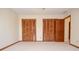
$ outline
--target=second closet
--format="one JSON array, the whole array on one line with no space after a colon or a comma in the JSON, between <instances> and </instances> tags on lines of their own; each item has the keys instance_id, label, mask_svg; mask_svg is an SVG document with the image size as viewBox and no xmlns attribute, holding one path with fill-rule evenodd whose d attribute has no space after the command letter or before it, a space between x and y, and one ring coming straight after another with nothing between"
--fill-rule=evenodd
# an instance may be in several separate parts
<instances>
[{"instance_id":1,"label":"second closet","mask_svg":"<svg viewBox=\"0 0 79 59\"><path fill-rule=\"evenodd\" d=\"M64 42L64 19L43 19L43 41L47 41L60 42Z\"/></svg>"}]
</instances>

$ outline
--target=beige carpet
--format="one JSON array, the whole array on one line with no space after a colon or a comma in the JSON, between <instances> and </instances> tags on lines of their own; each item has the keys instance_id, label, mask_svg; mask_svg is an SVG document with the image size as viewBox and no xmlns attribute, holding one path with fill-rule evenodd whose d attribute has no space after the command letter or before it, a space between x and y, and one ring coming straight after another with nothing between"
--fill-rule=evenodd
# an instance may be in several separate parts
<instances>
[{"instance_id":1,"label":"beige carpet","mask_svg":"<svg viewBox=\"0 0 79 59\"><path fill-rule=\"evenodd\" d=\"M68 44L61 42L20 42L12 46L7 48L8 49L2 50L5 51L79 51L79 49Z\"/></svg>"}]
</instances>

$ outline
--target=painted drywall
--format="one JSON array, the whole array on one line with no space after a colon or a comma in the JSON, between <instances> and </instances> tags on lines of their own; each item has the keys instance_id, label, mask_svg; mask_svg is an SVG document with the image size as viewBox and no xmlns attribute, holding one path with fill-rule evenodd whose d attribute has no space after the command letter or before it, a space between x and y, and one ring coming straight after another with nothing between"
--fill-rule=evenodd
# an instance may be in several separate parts
<instances>
[{"instance_id":1,"label":"painted drywall","mask_svg":"<svg viewBox=\"0 0 79 59\"><path fill-rule=\"evenodd\" d=\"M59 15L61 14L57 15L21 15L17 16L19 17L19 40L22 40L22 21L21 23L22 19L33 19L31 18L36 19L36 37L37 41L43 41L43 19L48 18L49 19L53 18L53 19L57 18L55 19L63 19L64 17L64 15Z\"/></svg>"},{"instance_id":2,"label":"painted drywall","mask_svg":"<svg viewBox=\"0 0 79 59\"><path fill-rule=\"evenodd\" d=\"M10 9L1 8L0 11L0 48L2 48L17 41L18 41L18 18L15 12L14 12Z\"/></svg>"},{"instance_id":3,"label":"painted drywall","mask_svg":"<svg viewBox=\"0 0 79 59\"><path fill-rule=\"evenodd\" d=\"M64 17L66 17L70 15L71 15L72 8L71 10L71 8L69 9L65 12L64 13Z\"/></svg>"},{"instance_id":4,"label":"painted drywall","mask_svg":"<svg viewBox=\"0 0 79 59\"><path fill-rule=\"evenodd\" d=\"M79 9L78 8L76 9L72 9L71 14L71 44L73 44L77 46L79 46Z\"/></svg>"},{"instance_id":5,"label":"painted drywall","mask_svg":"<svg viewBox=\"0 0 79 59\"><path fill-rule=\"evenodd\" d=\"M79 8L73 8L69 10L65 13L65 16L71 15L71 35L70 38L71 36L70 43L74 45L79 46L79 25L78 27L79 21Z\"/></svg>"},{"instance_id":6,"label":"painted drywall","mask_svg":"<svg viewBox=\"0 0 79 59\"><path fill-rule=\"evenodd\" d=\"M69 17L65 19L65 24L64 22L65 26L64 27L65 31L64 35L64 39L66 43L69 43L69 27L70 17Z\"/></svg>"}]
</instances>

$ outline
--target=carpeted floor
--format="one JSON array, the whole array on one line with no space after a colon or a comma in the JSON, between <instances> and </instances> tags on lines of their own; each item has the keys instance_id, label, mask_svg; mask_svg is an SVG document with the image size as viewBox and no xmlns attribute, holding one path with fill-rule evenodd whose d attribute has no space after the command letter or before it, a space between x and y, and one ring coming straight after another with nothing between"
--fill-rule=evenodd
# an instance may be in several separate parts
<instances>
[{"instance_id":1,"label":"carpeted floor","mask_svg":"<svg viewBox=\"0 0 79 59\"><path fill-rule=\"evenodd\" d=\"M16 44L7 48L4 50L2 51L79 51L79 49L68 44L61 42L20 42Z\"/></svg>"}]
</instances>

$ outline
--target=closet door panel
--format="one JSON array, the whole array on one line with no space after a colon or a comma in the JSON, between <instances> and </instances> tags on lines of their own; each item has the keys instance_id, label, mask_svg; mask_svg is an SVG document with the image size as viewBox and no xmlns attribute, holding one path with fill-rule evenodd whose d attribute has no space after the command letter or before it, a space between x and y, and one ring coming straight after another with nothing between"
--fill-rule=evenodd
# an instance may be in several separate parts
<instances>
[{"instance_id":1,"label":"closet door panel","mask_svg":"<svg viewBox=\"0 0 79 59\"><path fill-rule=\"evenodd\" d=\"M55 33L56 37L56 42L63 42L64 40L64 20L58 20L54 21L56 22L56 31L55 29L56 33L56 35Z\"/></svg>"},{"instance_id":2,"label":"closet door panel","mask_svg":"<svg viewBox=\"0 0 79 59\"><path fill-rule=\"evenodd\" d=\"M50 37L50 41L55 41L54 32L54 20L52 18L49 22L49 30L50 34L49 35Z\"/></svg>"},{"instance_id":3,"label":"closet door panel","mask_svg":"<svg viewBox=\"0 0 79 59\"><path fill-rule=\"evenodd\" d=\"M22 33L23 41L34 41L34 37L36 37L35 30L35 20L33 19L23 19L22 22Z\"/></svg>"},{"instance_id":4,"label":"closet door panel","mask_svg":"<svg viewBox=\"0 0 79 59\"><path fill-rule=\"evenodd\" d=\"M48 41L49 39L49 22L47 20L43 20L43 37L44 41Z\"/></svg>"},{"instance_id":5,"label":"closet door panel","mask_svg":"<svg viewBox=\"0 0 79 59\"><path fill-rule=\"evenodd\" d=\"M54 20L52 19L44 19L43 22L43 37L44 41L55 41L54 34Z\"/></svg>"}]
</instances>

